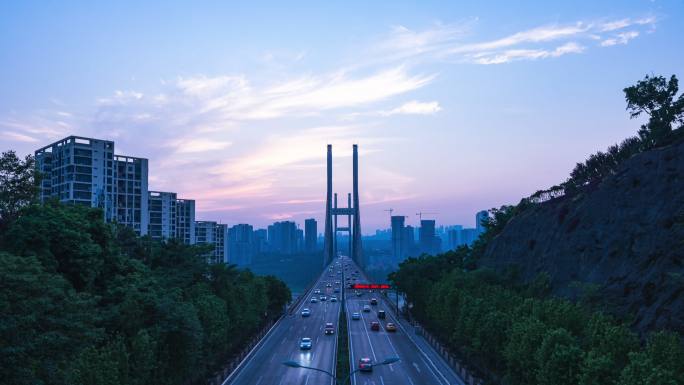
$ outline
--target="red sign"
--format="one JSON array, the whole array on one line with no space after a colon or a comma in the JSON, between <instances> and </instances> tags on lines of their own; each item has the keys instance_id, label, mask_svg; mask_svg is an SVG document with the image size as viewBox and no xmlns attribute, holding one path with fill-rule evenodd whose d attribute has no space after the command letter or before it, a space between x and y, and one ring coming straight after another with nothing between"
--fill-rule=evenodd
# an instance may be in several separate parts
<instances>
[{"instance_id":1,"label":"red sign","mask_svg":"<svg viewBox=\"0 0 684 385\"><path fill-rule=\"evenodd\" d=\"M392 287L388 284L353 284L352 287L354 289L362 289L360 290L367 289L388 290Z\"/></svg>"}]
</instances>

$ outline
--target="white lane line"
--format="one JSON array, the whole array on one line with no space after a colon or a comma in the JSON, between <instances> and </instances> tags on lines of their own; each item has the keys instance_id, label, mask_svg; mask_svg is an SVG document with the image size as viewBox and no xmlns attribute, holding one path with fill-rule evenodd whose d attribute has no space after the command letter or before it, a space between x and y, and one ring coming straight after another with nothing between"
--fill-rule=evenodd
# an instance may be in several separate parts
<instances>
[{"instance_id":1,"label":"white lane line","mask_svg":"<svg viewBox=\"0 0 684 385\"><path fill-rule=\"evenodd\" d=\"M307 385L309 380L309 376L308 374L305 378L305 380L304 385Z\"/></svg>"},{"instance_id":2,"label":"white lane line","mask_svg":"<svg viewBox=\"0 0 684 385\"><path fill-rule=\"evenodd\" d=\"M410 335L397 318L390 312L388 312L389 317L396 322L396 325L400 327L406 336L422 354L421 358L425 363L427 367L431 373L437 380L440 384L445 383L449 385L449 381L446 377L437 367L427 354Z\"/></svg>"},{"instance_id":3,"label":"white lane line","mask_svg":"<svg viewBox=\"0 0 684 385\"><path fill-rule=\"evenodd\" d=\"M384 380L382 376L380 376L380 381L382 385L385 385Z\"/></svg>"},{"instance_id":4,"label":"white lane line","mask_svg":"<svg viewBox=\"0 0 684 385\"><path fill-rule=\"evenodd\" d=\"M377 362L377 357L374 351L372 342L371 341L370 336L368 332L368 329L366 325L366 321L362 314L362 321L364 328L371 350L373 357L374 362Z\"/></svg>"},{"instance_id":5,"label":"white lane line","mask_svg":"<svg viewBox=\"0 0 684 385\"><path fill-rule=\"evenodd\" d=\"M255 385L259 385L263 379L263 375L261 376L260 376Z\"/></svg>"},{"instance_id":6,"label":"white lane line","mask_svg":"<svg viewBox=\"0 0 684 385\"><path fill-rule=\"evenodd\" d=\"M412 364L419 373L421 372L421 370L416 362L413 362Z\"/></svg>"},{"instance_id":7,"label":"white lane line","mask_svg":"<svg viewBox=\"0 0 684 385\"><path fill-rule=\"evenodd\" d=\"M409 380L410 385L414 385L414 383L409 375L408 374L406 378Z\"/></svg>"}]
</instances>

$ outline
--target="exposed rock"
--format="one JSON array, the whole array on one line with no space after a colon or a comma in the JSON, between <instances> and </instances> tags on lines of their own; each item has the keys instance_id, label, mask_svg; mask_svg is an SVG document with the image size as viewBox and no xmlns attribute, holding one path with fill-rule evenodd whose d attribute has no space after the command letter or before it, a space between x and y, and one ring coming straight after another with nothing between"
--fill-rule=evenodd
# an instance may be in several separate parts
<instances>
[{"instance_id":1,"label":"exposed rock","mask_svg":"<svg viewBox=\"0 0 684 385\"><path fill-rule=\"evenodd\" d=\"M510 221L499 236L489 243L481 264L501 271L512 268L518 271L522 279L530 281L543 271L550 275L554 293L568 297L576 297L581 286L599 285L598 293L611 311L632 322L635 329L641 332L666 328L684 333L684 141L670 146L635 155L620 166L618 172L575 196L558 198L525 210Z\"/></svg>"}]
</instances>

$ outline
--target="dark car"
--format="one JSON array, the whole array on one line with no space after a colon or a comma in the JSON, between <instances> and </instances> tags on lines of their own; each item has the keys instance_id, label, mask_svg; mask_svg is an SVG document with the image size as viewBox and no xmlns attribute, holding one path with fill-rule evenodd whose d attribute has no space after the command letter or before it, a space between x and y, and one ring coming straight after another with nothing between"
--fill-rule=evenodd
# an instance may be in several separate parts
<instances>
[{"instance_id":1,"label":"dark car","mask_svg":"<svg viewBox=\"0 0 684 385\"><path fill-rule=\"evenodd\" d=\"M372 331L379 331L380 329L380 323L376 321L372 321L370 324L370 327Z\"/></svg>"},{"instance_id":2,"label":"dark car","mask_svg":"<svg viewBox=\"0 0 684 385\"><path fill-rule=\"evenodd\" d=\"M375 298L371 298L370 303L372 305L377 305L378 303L377 299Z\"/></svg>"},{"instance_id":3,"label":"dark car","mask_svg":"<svg viewBox=\"0 0 684 385\"><path fill-rule=\"evenodd\" d=\"M326 323L325 326L324 330L324 334L328 335L329 334L334 334L335 332L335 331L334 327L332 323Z\"/></svg>"},{"instance_id":4,"label":"dark car","mask_svg":"<svg viewBox=\"0 0 684 385\"><path fill-rule=\"evenodd\" d=\"M386 312L383 310L379 310L378 313L378 318L381 319L385 319L386 317Z\"/></svg>"},{"instance_id":5,"label":"dark car","mask_svg":"<svg viewBox=\"0 0 684 385\"><path fill-rule=\"evenodd\" d=\"M370 358L365 357L359 359L359 364L358 368L360 371L371 372L373 367L372 362Z\"/></svg>"}]
</instances>

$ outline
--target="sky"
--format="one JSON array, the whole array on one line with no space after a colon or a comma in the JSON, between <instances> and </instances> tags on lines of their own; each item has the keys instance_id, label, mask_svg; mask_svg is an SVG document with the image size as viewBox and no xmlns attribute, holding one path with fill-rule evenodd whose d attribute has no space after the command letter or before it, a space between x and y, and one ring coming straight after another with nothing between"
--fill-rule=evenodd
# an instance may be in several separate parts
<instances>
[{"instance_id":1,"label":"sky","mask_svg":"<svg viewBox=\"0 0 684 385\"><path fill-rule=\"evenodd\" d=\"M407 224L417 225L419 211L439 224L474 226L476 211L518 202L521 198L564 181L575 164L591 154L636 133L642 121L629 119L622 90L648 74L684 76L684 5L683 1L644 1L411 2L391 1L290 2L130 1L103 2L45 1L1 2L0 7L0 151L12 149L23 156L68 134L114 140L116 153L150 159L150 190L178 192L179 197L197 200L197 219L264 226L278 220L318 219L320 232L324 213L326 143L334 146L334 188L343 203L351 189L351 144L359 143L361 220L364 234L389 226L389 213L407 216Z\"/></svg>"}]
</instances>

